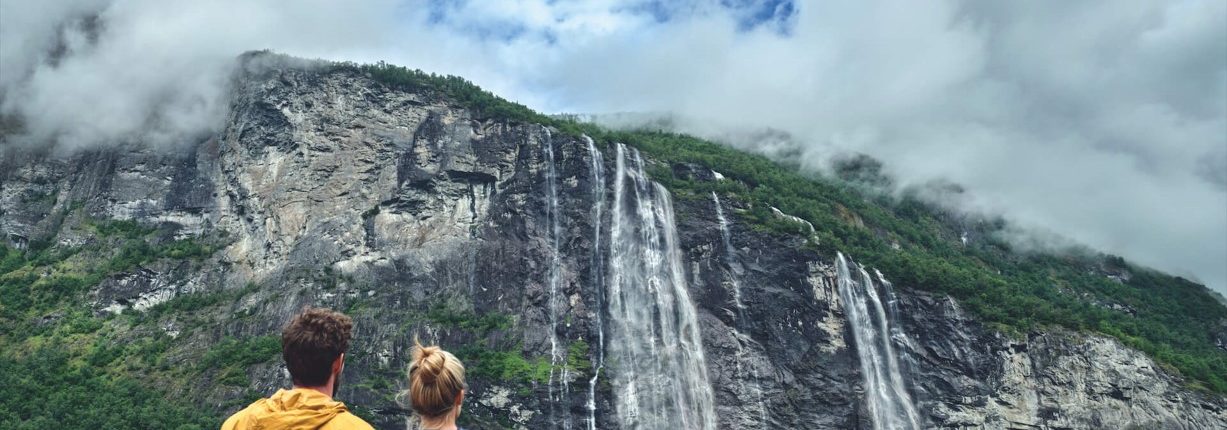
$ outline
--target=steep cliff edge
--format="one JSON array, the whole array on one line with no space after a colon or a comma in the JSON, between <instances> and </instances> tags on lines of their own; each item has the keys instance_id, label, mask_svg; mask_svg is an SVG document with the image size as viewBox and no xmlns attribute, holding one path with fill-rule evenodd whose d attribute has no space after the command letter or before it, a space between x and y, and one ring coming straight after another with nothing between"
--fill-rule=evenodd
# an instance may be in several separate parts
<instances>
[{"instance_id":1,"label":"steep cliff edge","mask_svg":"<svg viewBox=\"0 0 1227 430\"><path fill-rule=\"evenodd\" d=\"M162 344L149 365L102 361L100 368L141 378L174 396L202 403L220 416L286 383L282 368L266 342L292 314L306 304L344 309L358 324L340 397L382 428L402 428L407 413L394 398L415 335L455 351L469 367L471 391L463 413L470 428L619 428L628 422L617 362L633 355L605 345L618 316L608 312L612 246L618 213L654 194L646 185L617 202L619 175L636 163L613 141L587 139L544 125L482 114L454 99L389 86L357 68L298 67L250 70L237 82L227 127L213 138L172 150L126 146L57 157L10 150L0 159L0 231L11 250L75 249L111 243L108 220L136 220L131 239L161 250L195 239L206 249L185 259L169 251L122 266L60 302L17 309L6 303L5 350L33 351L83 308L91 328L69 331L75 345L136 345L153 338ZM803 234L782 234L755 221L763 205L729 192L712 197L678 190L670 201L653 201L675 213L625 230L635 235L669 221L676 232L677 272L698 326L707 389L718 428L873 428L857 348L840 294L836 260L802 224L777 209L777 222L798 227ZM895 289L899 335L892 338L922 427L1078 429L1113 428L1227 428L1227 398L1190 389L1162 366L1111 338L1050 327L1006 336L979 322L952 299L900 284ZM637 163L643 172L712 185L732 181L699 166L654 160L649 152ZM45 274L73 264L101 265L65 257ZM79 255L110 259L118 258L102 247ZM250 349L265 352L255 358L231 359ZM6 360L32 359L14 351ZM73 350L91 358L97 350Z\"/></svg>"}]
</instances>

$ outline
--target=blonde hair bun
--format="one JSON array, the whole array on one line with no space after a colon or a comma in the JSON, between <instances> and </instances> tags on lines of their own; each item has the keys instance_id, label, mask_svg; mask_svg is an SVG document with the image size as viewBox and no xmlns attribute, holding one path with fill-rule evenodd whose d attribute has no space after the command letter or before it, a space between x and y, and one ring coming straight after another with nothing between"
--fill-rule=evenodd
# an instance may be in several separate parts
<instances>
[{"instance_id":1,"label":"blonde hair bun","mask_svg":"<svg viewBox=\"0 0 1227 430\"><path fill-rule=\"evenodd\" d=\"M453 409L459 397L466 388L464 366L454 355L436 346L423 346L416 338L411 354L411 362L408 372L409 387L408 394L411 408L425 422L441 419L459 411Z\"/></svg>"}]
</instances>

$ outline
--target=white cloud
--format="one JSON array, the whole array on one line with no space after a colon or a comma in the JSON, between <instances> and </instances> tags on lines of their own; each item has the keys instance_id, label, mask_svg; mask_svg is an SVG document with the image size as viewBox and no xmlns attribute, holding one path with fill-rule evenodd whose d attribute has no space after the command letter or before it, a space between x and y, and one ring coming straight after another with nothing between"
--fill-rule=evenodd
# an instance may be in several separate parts
<instances>
[{"instance_id":1,"label":"white cloud","mask_svg":"<svg viewBox=\"0 0 1227 430\"><path fill-rule=\"evenodd\" d=\"M382 44L377 28L392 28L396 22L383 13L395 4L367 2L354 6L325 1L295 3L297 8L285 8L274 2L223 1L186 3L153 1L84 1L73 4L54 2L0 2L3 35L0 48L2 111L22 115L31 141L57 140L61 149L135 139L158 142L172 142L215 129L224 116L226 85L236 56L246 50L275 47L313 56L339 56L369 41Z\"/></svg>"},{"instance_id":2,"label":"white cloud","mask_svg":"<svg viewBox=\"0 0 1227 430\"><path fill-rule=\"evenodd\" d=\"M147 1L14 2L0 0L0 78L5 111L26 113L32 133L78 145L132 137L172 139L180 133L207 131L218 119L227 64L241 51L268 48L300 56L363 61L384 60L468 78L500 94L548 112L674 112L690 131L712 135L764 126L787 131L801 143L801 159L816 166L843 151L859 151L886 161L887 170L908 185L944 178L967 186L973 209L1002 213L1023 225L1045 228L1103 250L1201 280L1227 293L1227 21L1227 3L1214 0L1109 3L961 2L800 2L787 14L788 2L648 1L644 0L460 2L294 2L226 1L186 3ZM95 43L72 21L101 10L102 28ZM59 33L70 53L53 67L45 56ZM781 13L758 27L746 24L773 11ZM770 142L740 140L757 150L774 148Z\"/></svg>"}]
</instances>

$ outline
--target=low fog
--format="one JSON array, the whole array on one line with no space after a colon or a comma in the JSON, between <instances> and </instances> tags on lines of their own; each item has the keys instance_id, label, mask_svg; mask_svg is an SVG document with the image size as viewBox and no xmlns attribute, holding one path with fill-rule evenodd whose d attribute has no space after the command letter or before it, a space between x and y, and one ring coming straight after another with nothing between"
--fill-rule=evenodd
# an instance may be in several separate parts
<instances>
[{"instance_id":1,"label":"low fog","mask_svg":"<svg viewBox=\"0 0 1227 430\"><path fill-rule=\"evenodd\" d=\"M303 57L366 62L379 60L465 77L501 95L548 113L658 112L675 116L679 129L761 152L795 151L804 165L821 170L832 157L856 151L878 158L903 187L942 179L963 185L968 192L960 210L1002 215L1023 228L1050 233L1211 285L1227 294L1227 3L1219 0L1158 2L940 2L642 1L409 1L337 2L218 1L185 3L137 0L29 2L0 0L0 110L6 118L20 118L21 135L8 138L9 145L51 145L63 150L135 140L169 146L214 131L225 117L228 76L238 53L263 48ZM789 140L750 138L765 128L785 132Z\"/></svg>"}]
</instances>

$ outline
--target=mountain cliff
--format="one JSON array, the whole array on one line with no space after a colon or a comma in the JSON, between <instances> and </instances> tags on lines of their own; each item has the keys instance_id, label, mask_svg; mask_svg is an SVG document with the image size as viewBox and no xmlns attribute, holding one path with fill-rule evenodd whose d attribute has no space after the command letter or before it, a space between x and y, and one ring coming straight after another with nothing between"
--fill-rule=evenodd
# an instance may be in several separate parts
<instances>
[{"instance_id":1,"label":"mountain cliff","mask_svg":"<svg viewBox=\"0 0 1227 430\"><path fill-rule=\"evenodd\" d=\"M1222 370L1227 368L1227 311L1200 286L1104 256L1048 256L1017 253L992 238L995 222L963 218L913 200L895 201L832 178L807 177L774 163L684 136L612 131L538 115L453 78L433 77L386 65L283 64L267 54L252 54L235 77L230 115L220 133L176 148L149 148L136 143L63 155L9 147L0 161L0 234L4 235L2 363L6 385L28 387L47 407L25 406L13 389L5 394L0 424L35 427L48 420L88 428L104 421L122 427L153 416L171 428L206 428L245 403L287 384L276 344L280 326L304 305L333 307L355 317L356 333L339 396L379 428L402 428L409 414L396 398L414 337L454 350L468 367L470 386L462 421L469 428L978 428L990 429L1227 428ZM78 410L74 405L87 399L138 405L136 417Z\"/></svg>"}]
</instances>

